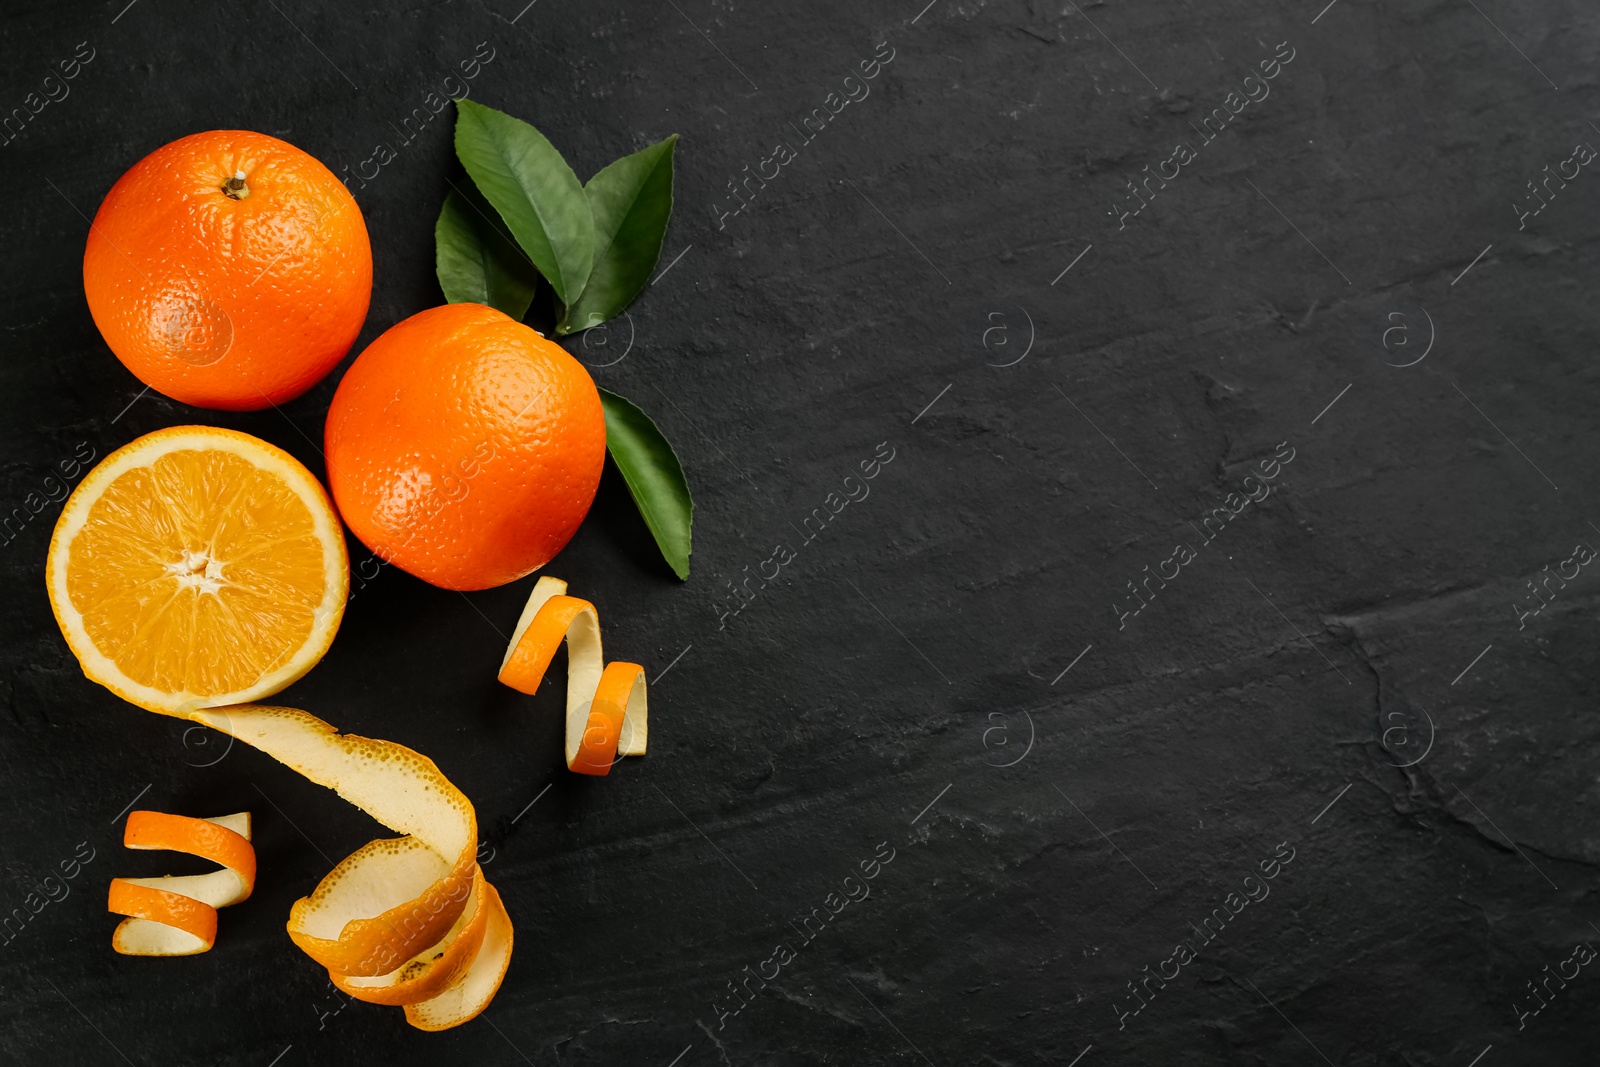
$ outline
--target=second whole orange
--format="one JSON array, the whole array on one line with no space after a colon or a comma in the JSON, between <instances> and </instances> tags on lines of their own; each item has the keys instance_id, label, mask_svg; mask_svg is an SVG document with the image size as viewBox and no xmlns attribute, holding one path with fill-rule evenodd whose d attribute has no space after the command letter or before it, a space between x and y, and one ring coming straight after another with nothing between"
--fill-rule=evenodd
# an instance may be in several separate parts
<instances>
[{"instance_id":1,"label":"second whole orange","mask_svg":"<svg viewBox=\"0 0 1600 1067\"><path fill-rule=\"evenodd\" d=\"M114 354L145 384L183 403L225 410L257 410L295 398L325 376L353 345L368 311L372 280L371 248L360 209L344 185L314 157L279 139L248 131L223 130L192 134L157 149L126 172L108 192L89 230L83 269L85 292L94 321Z\"/></svg>"},{"instance_id":2,"label":"second whole orange","mask_svg":"<svg viewBox=\"0 0 1600 1067\"><path fill-rule=\"evenodd\" d=\"M597 389L584 367L561 347L496 309L460 302L429 309L400 322L378 337L352 364L335 393L324 430L328 476L337 507L354 534L380 558L437 586L460 590L484 589L515 581L547 563L572 538L594 499L607 453L605 416Z\"/></svg>"}]
</instances>

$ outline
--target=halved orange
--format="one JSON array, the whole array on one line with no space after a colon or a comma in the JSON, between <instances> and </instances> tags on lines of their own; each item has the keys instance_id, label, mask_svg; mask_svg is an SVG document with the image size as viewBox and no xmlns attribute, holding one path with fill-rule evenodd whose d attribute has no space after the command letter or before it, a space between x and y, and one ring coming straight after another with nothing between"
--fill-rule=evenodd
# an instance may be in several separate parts
<instances>
[{"instance_id":1,"label":"halved orange","mask_svg":"<svg viewBox=\"0 0 1600 1067\"><path fill-rule=\"evenodd\" d=\"M47 572L50 601L60 627L87 677L146 710L183 717L197 709L249 702L277 693L307 672L327 651L342 618L348 589L348 563L341 527L326 492L306 468L286 452L253 436L220 428L181 425L151 433L110 454L84 478L65 505L50 543Z\"/></svg>"}]
</instances>

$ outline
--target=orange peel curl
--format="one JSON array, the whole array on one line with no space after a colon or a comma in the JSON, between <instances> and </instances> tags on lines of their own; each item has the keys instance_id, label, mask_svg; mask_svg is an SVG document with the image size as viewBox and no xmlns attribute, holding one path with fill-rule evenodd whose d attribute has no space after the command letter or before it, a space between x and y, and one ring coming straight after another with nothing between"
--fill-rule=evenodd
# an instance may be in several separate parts
<instances>
[{"instance_id":1,"label":"orange peel curl","mask_svg":"<svg viewBox=\"0 0 1600 1067\"><path fill-rule=\"evenodd\" d=\"M428 758L398 743L339 733L333 726L299 709L251 705L190 711L189 717L261 750L312 781L329 788L403 837L377 839L357 850L331 870L311 894L293 904L287 926L292 941L327 970L334 984L349 995L373 1003L404 1006L409 1022L423 1030L442 1030L464 1023L486 1008L508 968L513 937L510 921L496 891L487 883L477 862L477 822L472 804Z\"/></svg>"},{"instance_id":2,"label":"orange peel curl","mask_svg":"<svg viewBox=\"0 0 1600 1067\"><path fill-rule=\"evenodd\" d=\"M535 693L563 640L568 648L568 680L565 731L565 761L571 772L605 776L620 757L645 755L648 741L648 687L642 666L623 662L604 663L597 610L591 602L567 595L567 582L545 575L536 582L509 643L497 680L528 695Z\"/></svg>"},{"instance_id":3,"label":"orange peel curl","mask_svg":"<svg viewBox=\"0 0 1600 1067\"><path fill-rule=\"evenodd\" d=\"M112 879L108 893L108 911L127 917L117 926L112 939L113 949L120 954L140 956L186 956L210 951L216 941L217 909L246 900L254 888L256 857L250 841L251 827L249 812L204 819L143 810L130 812L124 831L124 843L129 849L180 852L212 860L220 865L219 870L199 875Z\"/></svg>"}]
</instances>

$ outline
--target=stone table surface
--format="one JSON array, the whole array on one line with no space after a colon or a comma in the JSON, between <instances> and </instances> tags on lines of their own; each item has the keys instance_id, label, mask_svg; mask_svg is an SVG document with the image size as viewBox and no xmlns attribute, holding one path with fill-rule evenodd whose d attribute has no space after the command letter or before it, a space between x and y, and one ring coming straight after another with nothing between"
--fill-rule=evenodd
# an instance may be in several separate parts
<instances>
[{"instance_id":1,"label":"stone table surface","mask_svg":"<svg viewBox=\"0 0 1600 1067\"><path fill-rule=\"evenodd\" d=\"M1583 0L461 0L386 4L10 1L1 16L0 1062L21 1064L1409 1065L1506 1067L1595 1062L1599 761L1595 303L1600 10ZM585 177L622 153L678 132L677 205L660 272L626 318L567 342L597 382L636 399L676 444L698 506L692 577L680 584L659 560L615 473L608 473L590 520L549 569L600 608L610 654L647 664L654 722L650 755L589 780L560 765L560 686L525 697L495 683L505 632L533 580L466 596L428 586L391 567L364 572L327 659L279 698L348 730L425 751L475 802L487 870L516 922L516 952L498 997L479 1020L438 1036L410 1029L398 1010L348 1002L286 937L289 906L375 825L284 766L221 737L137 710L84 679L54 624L41 577L61 472L162 426L206 422L281 444L320 475L322 423L347 359L390 325L442 299L433 273L433 221L458 174L443 96L464 94L538 124ZM361 339L342 366L309 394L252 415L196 410L147 391L109 353L86 310L79 263L92 214L115 178L156 146L212 128L256 129L294 142L346 178L369 224L376 266L373 302ZM121 847L122 811L255 814L261 880L250 901L223 912L217 948L188 959L129 960L110 951L112 876L163 873L167 860Z\"/></svg>"}]
</instances>

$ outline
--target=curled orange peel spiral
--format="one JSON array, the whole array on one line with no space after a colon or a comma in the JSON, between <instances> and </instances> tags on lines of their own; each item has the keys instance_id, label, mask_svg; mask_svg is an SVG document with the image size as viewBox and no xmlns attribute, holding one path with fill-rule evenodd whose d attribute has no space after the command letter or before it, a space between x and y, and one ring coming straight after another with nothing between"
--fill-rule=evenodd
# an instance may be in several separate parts
<instances>
[{"instance_id":1,"label":"curled orange peel spiral","mask_svg":"<svg viewBox=\"0 0 1600 1067\"><path fill-rule=\"evenodd\" d=\"M189 711L189 717L261 750L312 781L329 788L402 836L371 841L338 864L310 894L293 904L287 926L291 940L327 970L336 986L353 997L375 1003L405 1006L408 1022L423 1030L441 1030L464 1023L483 1010L498 989L508 967L514 935L499 894L485 880L477 862L477 824L472 804L427 757L396 743L343 734L313 715L291 708L245 705Z\"/></svg>"},{"instance_id":2,"label":"curled orange peel spiral","mask_svg":"<svg viewBox=\"0 0 1600 1067\"><path fill-rule=\"evenodd\" d=\"M256 866L249 812L204 819L141 810L129 813L123 840L129 849L180 852L218 862L220 870L199 875L112 879L108 894L108 910L126 917L115 930L111 944L119 954L142 956L182 956L208 952L216 941L217 909L246 900L253 890Z\"/></svg>"},{"instance_id":3,"label":"curled orange peel spiral","mask_svg":"<svg viewBox=\"0 0 1600 1067\"><path fill-rule=\"evenodd\" d=\"M566 595L567 582L545 575L536 582L510 641L498 675L500 682L529 695L535 693L562 641L568 644L568 679L565 732L565 760L570 771L605 776L621 756L644 756L648 738L648 690L642 666L621 662L604 664L597 611L591 602Z\"/></svg>"},{"instance_id":4,"label":"curled orange peel spiral","mask_svg":"<svg viewBox=\"0 0 1600 1067\"><path fill-rule=\"evenodd\" d=\"M433 1032L462 1024L479 1014L496 994L508 967L515 934L502 900L477 863L477 822L471 802L425 756L394 742L340 734L334 726L298 709L254 705L203 709L186 706L175 713L218 730L266 753L315 783L328 787L402 836L372 840L339 863L311 893L293 904L287 926L292 941L327 970L334 986L356 999L403 1008L411 1026ZM563 640L569 648L565 756L569 770L603 776L621 756L645 754L647 742L647 684L642 666L629 663L604 664L597 611L588 601L566 596L566 582L543 576L535 585L499 670L500 681L527 694L535 692ZM174 932L163 937L202 952L215 941L215 909L211 907L208 927L201 902L134 879L114 894L136 890L151 894L127 923L144 923ZM225 864L209 878L235 871L217 852L184 848ZM248 896L255 871L252 851L247 883L235 900Z\"/></svg>"}]
</instances>

